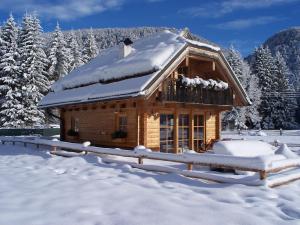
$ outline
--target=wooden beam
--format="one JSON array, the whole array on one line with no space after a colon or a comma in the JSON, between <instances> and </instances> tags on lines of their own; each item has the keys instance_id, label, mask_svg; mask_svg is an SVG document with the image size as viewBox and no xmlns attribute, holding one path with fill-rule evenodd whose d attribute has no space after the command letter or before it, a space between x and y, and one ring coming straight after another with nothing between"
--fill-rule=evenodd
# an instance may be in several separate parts
<instances>
[{"instance_id":1,"label":"wooden beam","mask_svg":"<svg viewBox=\"0 0 300 225\"><path fill-rule=\"evenodd\" d=\"M138 164L143 164L143 157L139 157L138 160Z\"/></svg>"},{"instance_id":2,"label":"wooden beam","mask_svg":"<svg viewBox=\"0 0 300 225\"><path fill-rule=\"evenodd\" d=\"M187 165L187 170L191 171L193 168L193 164L189 163Z\"/></svg>"},{"instance_id":3,"label":"wooden beam","mask_svg":"<svg viewBox=\"0 0 300 225\"><path fill-rule=\"evenodd\" d=\"M193 145L194 139L194 128L193 130L194 122L194 118L193 109L191 109L189 115L190 120L189 121L189 128L190 132L189 143L189 148L192 150L194 150L194 143Z\"/></svg>"},{"instance_id":4,"label":"wooden beam","mask_svg":"<svg viewBox=\"0 0 300 225\"><path fill-rule=\"evenodd\" d=\"M267 172L265 171L260 171L259 174L260 174L260 178L261 180L265 180L267 177Z\"/></svg>"},{"instance_id":5,"label":"wooden beam","mask_svg":"<svg viewBox=\"0 0 300 225\"><path fill-rule=\"evenodd\" d=\"M140 113L138 109L136 111L136 116L137 114L136 118L137 130L136 128L137 132L136 130L137 136L137 146L140 145L140 131L141 133L140 128Z\"/></svg>"},{"instance_id":6,"label":"wooden beam","mask_svg":"<svg viewBox=\"0 0 300 225\"><path fill-rule=\"evenodd\" d=\"M178 150L178 131L179 133L178 128L179 128L178 123L178 117L179 117L177 108L175 109L174 118L174 153L178 154L179 153Z\"/></svg>"},{"instance_id":7,"label":"wooden beam","mask_svg":"<svg viewBox=\"0 0 300 225\"><path fill-rule=\"evenodd\" d=\"M212 61L212 71L215 71L216 70L216 66L215 61Z\"/></svg>"}]
</instances>

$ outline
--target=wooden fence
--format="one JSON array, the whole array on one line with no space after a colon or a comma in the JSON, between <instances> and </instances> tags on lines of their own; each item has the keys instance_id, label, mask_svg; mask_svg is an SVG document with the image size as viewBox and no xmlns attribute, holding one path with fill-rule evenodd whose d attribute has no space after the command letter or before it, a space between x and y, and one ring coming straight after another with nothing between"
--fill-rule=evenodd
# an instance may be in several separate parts
<instances>
[{"instance_id":1,"label":"wooden fence","mask_svg":"<svg viewBox=\"0 0 300 225\"><path fill-rule=\"evenodd\" d=\"M187 153L181 154L164 153L147 151L148 150L136 150L138 151L105 148L90 146L85 146L81 144L56 141L41 139L28 139L12 137L1 137L0 139L2 146L6 143L12 143L13 146L17 143L21 143L25 148L29 144L35 145L37 149L41 146L48 146L50 149L50 153L63 156L69 156L62 153L62 151L75 152L82 154L93 154L98 156L109 155L136 158L137 160L137 168L146 169L148 168L139 166L144 164L144 159L159 160L179 163L186 164L187 170L180 171L179 174L189 177L204 179L217 182L222 182L222 179L204 174L197 171L192 171L194 165L206 166L213 168L217 168L246 171L257 172L260 174L261 185L265 181L269 174L276 173L300 166L300 158L292 159L286 159L285 157L278 155L254 157L240 157L224 155L204 154ZM300 178L300 171L297 170L297 174L289 174L290 178L284 179L280 178L278 182L273 181L271 186L277 186ZM159 172L169 172L164 169ZM160 171L156 167L154 171Z\"/></svg>"}]
</instances>

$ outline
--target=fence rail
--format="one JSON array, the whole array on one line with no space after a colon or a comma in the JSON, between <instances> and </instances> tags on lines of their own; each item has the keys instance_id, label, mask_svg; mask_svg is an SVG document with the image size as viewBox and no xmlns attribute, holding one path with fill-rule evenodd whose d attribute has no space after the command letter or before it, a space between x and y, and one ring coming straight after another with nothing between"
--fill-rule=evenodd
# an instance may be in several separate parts
<instances>
[{"instance_id":1,"label":"fence rail","mask_svg":"<svg viewBox=\"0 0 300 225\"><path fill-rule=\"evenodd\" d=\"M250 157L240 157L224 155L204 154L197 154L191 153L177 154L153 152L145 150L138 150L138 151L114 149L96 147L92 146L85 146L81 144L47 140L43 139L29 139L10 137L2 137L0 139L2 146L6 143L11 143L14 145L21 142L26 148L28 144L34 144L38 149L42 145L50 147L52 154L63 155L60 151L62 150L74 152L80 152L80 154L92 154L100 156L109 155L137 158L138 160L138 165L143 165L143 159L159 160L173 162L182 163L187 165L187 169L179 172L182 176L192 177L209 180L217 182L223 182L220 179L202 174L192 170L194 165L207 166L214 168L220 168L246 171L259 172L261 181L264 181L270 173L277 173L284 170L296 167L300 167L300 159L286 159L282 156L276 155L272 156ZM291 180L300 179L300 174L293 175ZM273 181L272 186L276 186L279 184ZM284 182L280 179L281 184L289 181L285 179ZM160 170L156 168L155 171ZM163 170L160 172L167 172ZM141 166L135 166L139 168Z\"/></svg>"}]
</instances>

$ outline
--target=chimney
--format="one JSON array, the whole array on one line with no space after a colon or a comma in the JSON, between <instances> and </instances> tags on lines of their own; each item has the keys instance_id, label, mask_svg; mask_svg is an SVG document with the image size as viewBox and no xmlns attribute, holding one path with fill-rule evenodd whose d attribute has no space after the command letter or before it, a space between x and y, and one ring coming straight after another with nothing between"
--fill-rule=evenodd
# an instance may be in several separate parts
<instances>
[{"instance_id":1,"label":"chimney","mask_svg":"<svg viewBox=\"0 0 300 225\"><path fill-rule=\"evenodd\" d=\"M192 40L193 39L190 32L189 28L185 27L182 31L181 29L180 35L179 33L180 36L185 38L188 39Z\"/></svg>"},{"instance_id":2,"label":"chimney","mask_svg":"<svg viewBox=\"0 0 300 225\"><path fill-rule=\"evenodd\" d=\"M125 38L122 43L120 47L121 47L120 56L120 58L124 58L129 55L132 51L133 49L131 45L133 44L133 43L130 38Z\"/></svg>"}]
</instances>

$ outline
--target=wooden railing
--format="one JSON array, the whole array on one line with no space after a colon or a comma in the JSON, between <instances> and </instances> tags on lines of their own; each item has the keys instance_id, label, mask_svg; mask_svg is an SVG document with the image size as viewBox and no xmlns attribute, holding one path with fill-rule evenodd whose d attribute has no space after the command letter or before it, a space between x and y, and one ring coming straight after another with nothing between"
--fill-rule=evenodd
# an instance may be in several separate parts
<instances>
[{"instance_id":1,"label":"wooden railing","mask_svg":"<svg viewBox=\"0 0 300 225\"><path fill-rule=\"evenodd\" d=\"M187 153L183 154L164 153L147 151L146 150L138 151L115 149L105 148L90 146L85 146L82 144L48 140L42 139L28 139L12 137L0 137L1 144L10 143L14 144L20 143L27 147L29 144L34 145L39 149L41 145L51 147L50 154L70 157L71 156L77 156L73 154L65 155L62 151L78 152L78 155L93 154L102 157L105 155L112 155L125 157L138 158L138 164L132 164L133 167L153 171L171 173L176 173L184 176L203 179L223 183L229 182L234 179L221 177L220 175L214 176L197 171L192 171L194 165L203 166L207 166L213 168L220 168L247 171L258 172L260 175L261 182L256 184L248 183L251 185L263 185L269 173L276 173L291 168L300 167L300 158L294 159L286 159L280 155L253 157L239 157L226 155L204 154ZM171 169L167 167L159 166L143 165L143 159L148 159L182 163L187 165L187 170ZM270 182L269 187L277 186L294 180L300 179L300 170L298 173L290 175L290 179L279 179L278 182Z\"/></svg>"},{"instance_id":2,"label":"wooden railing","mask_svg":"<svg viewBox=\"0 0 300 225\"><path fill-rule=\"evenodd\" d=\"M233 105L233 94L231 89L229 88L225 90L218 90L203 88L199 86L193 87L186 87L181 84L178 80L171 79L165 81L162 93L161 94L161 101L180 102L204 104L223 105Z\"/></svg>"}]
</instances>

